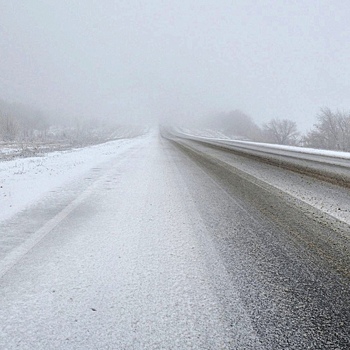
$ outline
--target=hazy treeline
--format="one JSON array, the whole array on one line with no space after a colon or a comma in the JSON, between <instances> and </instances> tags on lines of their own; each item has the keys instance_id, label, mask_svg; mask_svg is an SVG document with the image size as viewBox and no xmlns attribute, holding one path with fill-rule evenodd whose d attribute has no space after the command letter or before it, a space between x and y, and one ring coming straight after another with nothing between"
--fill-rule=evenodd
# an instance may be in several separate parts
<instances>
[{"instance_id":1,"label":"hazy treeline","mask_svg":"<svg viewBox=\"0 0 350 350\"><path fill-rule=\"evenodd\" d=\"M311 130L304 134L298 131L297 123L291 120L275 118L260 126L249 116L241 111L237 110L225 113L220 113L213 115L207 119L206 126L212 128L219 130L230 137L235 138L239 138L253 141L273 143L277 144L301 146L331 150L346 151L350 151L350 112L331 111L329 108L323 108L318 115L315 123Z\"/></svg>"},{"instance_id":2,"label":"hazy treeline","mask_svg":"<svg viewBox=\"0 0 350 350\"><path fill-rule=\"evenodd\" d=\"M31 140L40 137L46 131L49 126L42 113L34 108L20 104L10 103L0 100L0 141Z\"/></svg>"},{"instance_id":3,"label":"hazy treeline","mask_svg":"<svg viewBox=\"0 0 350 350\"><path fill-rule=\"evenodd\" d=\"M30 143L50 142L57 143L62 143L74 145L80 145L104 141L115 137L120 126L116 123L104 119L94 118L72 118L60 116L54 116L23 104L15 103L9 103L0 99L0 142L6 143L19 142L23 144Z\"/></svg>"},{"instance_id":4,"label":"hazy treeline","mask_svg":"<svg viewBox=\"0 0 350 350\"><path fill-rule=\"evenodd\" d=\"M201 125L214 130L218 130L231 138L288 145L293 145L332 150L350 151L350 112L332 111L328 108L322 108L316 118L316 122L311 130L304 134L299 132L297 124L293 120L275 118L260 126L250 116L239 110L234 110L229 112L213 114L201 121ZM0 142L4 143L19 142L23 144L39 142L53 142L74 145L81 145L101 142L118 137L118 130L122 129L117 123L101 118L71 118L49 115L29 106L17 103L9 103L0 99Z\"/></svg>"},{"instance_id":5,"label":"hazy treeline","mask_svg":"<svg viewBox=\"0 0 350 350\"><path fill-rule=\"evenodd\" d=\"M211 129L218 130L228 136L232 138L239 138L252 140L257 141L262 141L261 130L251 117L239 110L235 110L228 112L224 113L220 113L208 116L205 120L203 126Z\"/></svg>"}]
</instances>

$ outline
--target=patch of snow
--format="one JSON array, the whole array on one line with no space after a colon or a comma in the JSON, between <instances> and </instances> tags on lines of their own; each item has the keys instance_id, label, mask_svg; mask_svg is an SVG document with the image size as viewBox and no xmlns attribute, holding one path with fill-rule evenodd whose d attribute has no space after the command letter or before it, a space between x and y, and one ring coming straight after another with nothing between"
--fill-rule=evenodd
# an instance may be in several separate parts
<instances>
[{"instance_id":1,"label":"patch of snow","mask_svg":"<svg viewBox=\"0 0 350 350\"><path fill-rule=\"evenodd\" d=\"M181 133L188 135L191 135L199 137L204 137L218 139L222 139L229 140L230 138L221 131L217 130L207 129L193 129L181 128L177 128L178 132Z\"/></svg>"},{"instance_id":2,"label":"patch of snow","mask_svg":"<svg viewBox=\"0 0 350 350\"><path fill-rule=\"evenodd\" d=\"M134 145L142 141L146 136L143 136L132 139L123 139L83 148L52 152L40 157L20 158L10 161L0 162L0 221L7 219L16 213L39 200L47 193L80 176L99 164L107 161L127 150Z\"/></svg>"}]
</instances>

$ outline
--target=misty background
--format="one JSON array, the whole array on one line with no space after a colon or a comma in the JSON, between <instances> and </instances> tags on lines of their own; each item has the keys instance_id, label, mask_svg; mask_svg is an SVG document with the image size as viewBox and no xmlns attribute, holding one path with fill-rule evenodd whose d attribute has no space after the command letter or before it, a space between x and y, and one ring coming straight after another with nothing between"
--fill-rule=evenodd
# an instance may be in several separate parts
<instances>
[{"instance_id":1,"label":"misty background","mask_svg":"<svg viewBox=\"0 0 350 350\"><path fill-rule=\"evenodd\" d=\"M21 109L36 110L52 120L79 119L96 119L124 124L152 125L159 123L175 123L179 125L199 125L205 120L213 122L214 117L236 111L244 113L258 125L267 124L272 118L293 120L302 132L309 130L315 122L321 108L344 111L350 110L350 27L348 23L350 16L350 3L346 1L242 1L214 0L199 1L71 0L39 0L17 1L0 0L0 101L5 107L14 104Z\"/></svg>"}]
</instances>

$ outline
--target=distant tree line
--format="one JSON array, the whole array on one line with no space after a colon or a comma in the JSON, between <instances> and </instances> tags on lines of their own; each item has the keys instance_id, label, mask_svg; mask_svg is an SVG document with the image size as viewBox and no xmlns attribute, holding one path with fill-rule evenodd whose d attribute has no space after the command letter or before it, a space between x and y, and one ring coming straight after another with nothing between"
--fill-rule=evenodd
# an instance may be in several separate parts
<instances>
[{"instance_id":1,"label":"distant tree line","mask_svg":"<svg viewBox=\"0 0 350 350\"><path fill-rule=\"evenodd\" d=\"M257 140L261 141L261 131L259 127L250 116L239 110L235 110L225 113L219 113L209 117L205 122L205 126L209 128L216 129L220 131L228 136L232 138L236 138L250 140Z\"/></svg>"},{"instance_id":2,"label":"distant tree line","mask_svg":"<svg viewBox=\"0 0 350 350\"><path fill-rule=\"evenodd\" d=\"M299 132L296 124L293 120L275 118L259 127L252 118L240 110L235 110L224 113L218 113L209 117L206 121L206 127L218 130L232 138L288 145L303 146L307 147L350 152L350 112L332 111L328 108L322 108L312 129L304 135ZM20 142L24 143L40 141L50 141L63 142L76 145L100 142L117 137L116 130L121 127L115 124L107 123L102 119L70 118L62 119L60 124L57 118L53 118L32 107L20 104L11 104L0 99L0 142Z\"/></svg>"},{"instance_id":3,"label":"distant tree line","mask_svg":"<svg viewBox=\"0 0 350 350\"><path fill-rule=\"evenodd\" d=\"M331 111L329 108L323 108L318 115L315 123L312 129L304 135L298 131L297 123L288 119L281 119L275 118L264 124L261 127L256 124L252 118L241 111L237 110L226 113L220 113L213 116L209 124L222 132L232 138L285 145L301 146L322 149L344 151L350 152L350 112Z\"/></svg>"},{"instance_id":4,"label":"distant tree line","mask_svg":"<svg viewBox=\"0 0 350 350\"><path fill-rule=\"evenodd\" d=\"M117 123L100 118L84 118L54 117L29 106L16 103L9 103L0 99L0 142L5 143L17 143L26 144L42 142L48 142L63 143L77 146L82 145L101 142L118 137L118 131L121 127Z\"/></svg>"},{"instance_id":5,"label":"distant tree line","mask_svg":"<svg viewBox=\"0 0 350 350\"><path fill-rule=\"evenodd\" d=\"M48 124L41 112L36 110L33 108L19 104L10 104L4 101L0 100L0 140L8 142L18 140L31 140L43 136L48 127Z\"/></svg>"},{"instance_id":6,"label":"distant tree line","mask_svg":"<svg viewBox=\"0 0 350 350\"><path fill-rule=\"evenodd\" d=\"M338 111L334 112L327 108L322 108L317 117L316 122L311 130L304 135L300 134L297 129L297 125L294 121L273 119L263 126L265 141L275 143L289 145L298 145L306 147L330 150L345 151L350 152L350 113L342 112Z\"/></svg>"}]
</instances>

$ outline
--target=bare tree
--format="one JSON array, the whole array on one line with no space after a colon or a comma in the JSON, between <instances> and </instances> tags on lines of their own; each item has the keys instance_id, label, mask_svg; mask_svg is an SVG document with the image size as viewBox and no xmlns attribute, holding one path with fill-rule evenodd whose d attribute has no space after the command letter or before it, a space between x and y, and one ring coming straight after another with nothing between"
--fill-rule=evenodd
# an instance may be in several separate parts
<instances>
[{"instance_id":1,"label":"bare tree","mask_svg":"<svg viewBox=\"0 0 350 350\"><path fill-rule=\"evenodd\" d=\"M20 126L16 118L2 115L0 119L0 135L3 141L13 141L16 139L20 132Z\"/></svg>"},{"instance_id":2,"label":"bare tree","mask_svg":"<svg viewBox=\"0 0 350 350\"><path fill-rule=\"evenodd\" d=\"M314 124L314 128L305 136L305 145L310 147L334 150L346 151L350 151L350 114L345 112L333 112L328 108L323 108L317 118L317 123Z\"/></svg>"},{"instance_id":3,"label":"bare tree","mask_svg":"<svg viewBox=\"0 0 350 350\"><path fill-rule=\"evenodd\" d=\"M24 142L33 141L45 137L49 124L45 116L41 111L36 109L36 108L19 103L10 103L0 99L0 138L5 141L17 141Z\"/></svg>"},{"instance_id":4,"label":"bare tree","mask_svg":"<svg viewBox=\"0 0 350 350\"><path fill-rule=\"evenodd\" d=\"M296 145L298 142L299 133L297 129L297 126L295 122L287 119L272 119L267 123L263 125L263 129L264 137L265 141L268 142L280 144L285 145Z\"/></svg>"}]
</instances>

